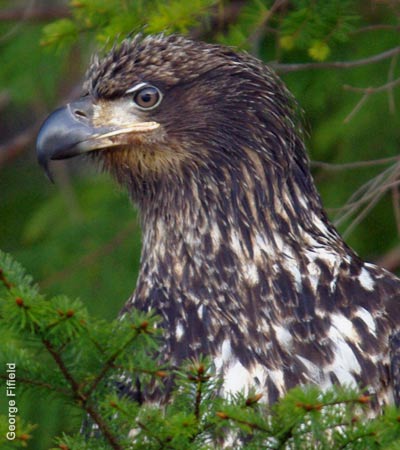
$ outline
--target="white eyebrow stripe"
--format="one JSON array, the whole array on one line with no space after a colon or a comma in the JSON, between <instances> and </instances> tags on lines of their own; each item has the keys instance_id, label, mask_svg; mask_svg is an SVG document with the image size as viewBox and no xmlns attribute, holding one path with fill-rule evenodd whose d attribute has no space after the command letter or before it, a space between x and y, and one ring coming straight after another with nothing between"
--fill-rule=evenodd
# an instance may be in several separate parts
<instances>
[{"instance_id":1,"label":"white eyebrow stripe","mask_svg":"<svg viewBox=\"0 0 400 450\"><path fill-rule=\"evenodd\" d=\"M142 82L137 84L131 88L129 88L126 92L126 94L132 93L138 90L143 87L148 86L148 83Z\"/></svg>"}]
</instances>

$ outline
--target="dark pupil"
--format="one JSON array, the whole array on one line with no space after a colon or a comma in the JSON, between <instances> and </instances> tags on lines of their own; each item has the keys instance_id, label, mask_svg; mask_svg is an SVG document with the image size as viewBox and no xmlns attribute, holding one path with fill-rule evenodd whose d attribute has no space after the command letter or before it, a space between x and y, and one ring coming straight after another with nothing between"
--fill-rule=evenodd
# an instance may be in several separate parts
<instances>
[{"instance_id":1,"label":"dark pupil","mask_svg":"<svg viewBox=\"0 0 400 450\"><path fill-rule=\"evenodd\" d=\"M147 103L151 102L151 101L153 97L153 95L149 93L145 93L141 95L141 100L143 103Z\"/></svg>"},{"instance_id":2,"label":"dark pupil","mask_svg":"<svg viewBox=\"0 0 400 450\"><path fill-rule=\"evenodd\" d=\"M146 88L138 93L136 100L136 101L139 106L146 107L150 107L156 104L158 100L158 93L156 89L152 88Z\"/></svg>"}]
</instances>

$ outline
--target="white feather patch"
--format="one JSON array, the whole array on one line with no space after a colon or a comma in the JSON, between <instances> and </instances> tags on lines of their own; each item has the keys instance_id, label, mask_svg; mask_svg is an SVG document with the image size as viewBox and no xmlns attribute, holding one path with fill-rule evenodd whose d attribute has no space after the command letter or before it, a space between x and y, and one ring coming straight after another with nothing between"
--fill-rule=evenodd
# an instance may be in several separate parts
<instances>
[{"instance_id":1,"label":"white feather patch","mask_svg":"<svg viewBox=\"0 0 400 450\"><path fill-rule=\"evenodd\" d=\"M318 366L302 356L296 355L297 359L304 365L307 371L308 372L304 373L305 377L309 379L310 382L315 383L319 385L321 384L321 370Z\"/></svg>"},{"instance_id":2,"label":"white feather patch","mask_svg":"<svg viewBox=\"0 0 400 450\"><path fill-rule=\"evenodd\" d=\"M242 272L244 280L248 283L249 286L256 286L259 282L259 278L258 269L256 265L252 262L243 265L242 268Z\"/></svg>"},{"instance_id":3,"label":"white feather patch","mask_svg":"<svg viewBox=\"0 0 400 450\"><path fill-rule=\"evenodd\" d=\"M176 327L175 334L177 342L178 341L180 341L184 335L184 328L180 322L179 321Z\"/></svg>"},{"instance_id":4,"label":"white feather patch","mask_svg":"<svg viewBox=\"0 0 400 450\"><path fill-rule=\"evenodd\" d=\"M250 376L249 372L240 362L236 360L226 371L224 375L224 383L223 381L224 394L233 394L248 389L251 384L252 380Z\"/></svg>"},{"instance_id":5,"label":"white feather patch","mask_svg":"<svg viewBox=\"0 0 400 450\"><path fill-rule=\"evenodd\" d=\"M369 291L373 291L374 289L375 283L369 272L364 268L361 271L360 276L359 274L358 279L360 283L363 288Z\"/></svg>"},{"instance_id":6,"label":"white feather patch","mask_svg":"<svg viewBox=\"0 0 400 450\"><path fill-rule=\"evenodd\" d=\"M364 308L359 306L356 312L356 317L359 317L367 326L370 332L375 336L376 336L376 324L371 313Z\"/></svg>"},{"instance_id":7,"label":"white feather patch","mask_svg":"<svg viewBox=\"0 0 400 450\"><path fill-rule=\"evenodd\" d=\"M331 323L331 328L329 334L330 339L331 337L331 333L337 338L341 338L345 337L355 343L359 341L359 336L353 325L353 323L342 314L333 313L330 317Z\"/></svg>"},{"instance_id":8,"label":"white feather patch","mask_svg":"<svg viewBox=\"0 0 400 450\"><path fill-rule=\"evenodd\" d=\"M274 331L279 344L283 349L287 350L291 349L293 341L293 338L288 329L282 326L273 326Z\"/></svg>"},{"instance_id":9,"label":"white feather patch","mask_svg":"<svg viewBox=\"0 0 400 450\"><path fill-rule=\"evenodd\" d=\"M220 373L223 368L230 363L231 357L231 345L230 340L226 339L222 342L222 344L220 350L216 357L214 358L214 362L216 373Z\"/></svg>"},{"instance_id":10,"label":"white feather patch","mask_svg":"<svg viewBox=\"0 0 400 450\"><path fill-rule=\"evenodd\" d=\"M351 348L344 338L348 338L356 342L350 337L356 334L351 322L341 314L332 314L332 323L328 335L329 339L333 342L335 358L332 364L328 366L324 369L327 373L331 371L334 372L341 384L355 386L356 382L353 373L357 374L361 373L361 368L357 359Z\"/></svg>"}]
</instances>

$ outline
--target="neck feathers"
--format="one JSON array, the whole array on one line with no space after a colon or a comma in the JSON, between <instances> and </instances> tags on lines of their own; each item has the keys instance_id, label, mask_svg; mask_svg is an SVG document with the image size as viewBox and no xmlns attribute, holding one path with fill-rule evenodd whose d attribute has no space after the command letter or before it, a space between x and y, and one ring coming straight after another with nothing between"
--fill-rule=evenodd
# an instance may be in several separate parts
<instances>
[{"instance_id":1,"label":"neck feathers","mask_svg":"<svg viewBox=\"0 0 400 450\"><path fill-rule=\"evenodd\" d=\"M233 391L254 386L264 390L267 402L273 402L288 389L300 383L315 383L326 386L336 382L369 385L380 391L382 383L378 368L370 365L369 356L387 365L387 354L381 351L388 348L388 330L390 318L385 315L386 296L393 300L398 297L399 281L376 267L363 263L345 244L326 218L308 172L301 166L293 167L290 175L270 169L255 152L245 160L235 161L232 166L206 167L176 177L173 183L165 181L152 191L151 202L142 196L139 202L143 224L143 242L141 268L135 293L128 305L144 309L154 309L163 318L166 363L179 364L183 359L203 355L214 355L215 369L224 376L224 390ZM381 294L375 294L379 283Z\"/></svg>"},{"instance_id":2,"label":"neck feathers","mask_svg":"<svg viewBox=\"0 0 400 450\"><path fill-rule=\"evenodd\" d=\"M321 246L333 248L341 254L351 253L327 219L307 167L308 160L292 161L289 169L272 166L257 152L247 148L241 158L234 158L230 162L213 160L213 165L205 163L194 167L182 166L176 173L159 178L152 186L146 185L146 193L136 186L133 193L141 211L144 237L143 259L155 252L163 255L165 249L171 258L175 256L178 260L183 256L182 251L188 252L187 256L206 257L210 263L222 249L228 253L234 250L241 259L278 259L282 257L283 247L291 248L291 253L301 253L303 249Z\"/></svg>"},{"instance_id":3,"label":"neck feathers","mask_svg":"<svg viewBox=\"0 0 400 450\"><path fill-rule=\"evenodd\" d=\"M221 310L233 306L227 296L236 299L239 309L246 308L245 300L252 296L263 298L264 302L273 301L279 296L278 306L283 314L300 302L299 293L312 287L322 270L334 277L343 259L351 260L354 255L345 245L335 230L326 219L309 173L294 160L290 175L277 167L271 167L253 150L244 151L246 158L222 165L212 167L204 165L196 170L182 169L181 176L175 176L169 180L160 179L150 195L138 198L142 218L143 234L142 264L136 294L144 303L153 295L154 286L158 286L176 301L183 296L191 298L197 305L206 302L219 302ZM314 275L306 278L310 271L314 270ZM310 259L315 267L310 268ZM159 305L153 304L158 309L163 309ZM272 305L268 309L273 313Z\"/></svg>"}]
</instances>

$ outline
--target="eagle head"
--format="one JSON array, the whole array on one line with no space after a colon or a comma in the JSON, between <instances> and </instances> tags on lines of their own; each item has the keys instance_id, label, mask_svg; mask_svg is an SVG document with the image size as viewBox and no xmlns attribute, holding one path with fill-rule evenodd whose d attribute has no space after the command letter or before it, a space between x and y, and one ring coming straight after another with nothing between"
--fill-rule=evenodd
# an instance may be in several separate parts
<instances>
[{"instance_id":1,"label":"eagle head","mask_svg":"<svg viewBox=\"0 0 400 450\"><path fill-rule=\"evenodd\" d=\"M247 54L238 54L229 48L192 41L180 36L158 36L138 37L124 41L101 58L94 57L86 76L81 97L54 112L41 127L37 142L37 150L40 163L47 168L49 160L62 159L85 153L94 157L123 184L128 185L133 196L139 200L161 185L175 184L188 172L201 183L206 181L201 176L216 170L235 171L250 159L258 161L254 164L268 165L274 177L287 177L294 160L306 167L307 159L302 149L301 134L295 102L281 81L264 65Z\"/></svg>"}]
</instances>

